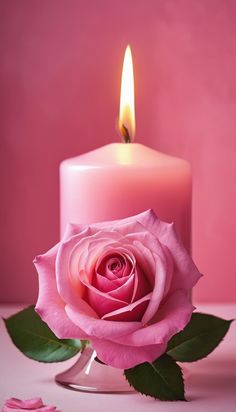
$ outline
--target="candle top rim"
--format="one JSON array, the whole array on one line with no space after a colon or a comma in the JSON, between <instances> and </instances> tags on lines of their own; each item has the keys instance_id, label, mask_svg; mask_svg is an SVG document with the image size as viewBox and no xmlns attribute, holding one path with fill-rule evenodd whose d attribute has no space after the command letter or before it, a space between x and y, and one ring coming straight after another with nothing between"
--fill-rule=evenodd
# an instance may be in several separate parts
<instances>
[{"instance_id":1,"label":"candle top rim","mask_svg":"<svg viewBox=\"0 0 236 412\"><path fill-rule=\"evenodd\" d=\"M63 160L61 164L62 165L72 166L84 168L117 167L137 167L158 168L162 167L171 168L181 166L185 168L190 168L189 162L181 158L166 154L139 143L133 143L129 144L123 143L110 143L108 144L77 156Z\"/></svg>"}]
</instances>

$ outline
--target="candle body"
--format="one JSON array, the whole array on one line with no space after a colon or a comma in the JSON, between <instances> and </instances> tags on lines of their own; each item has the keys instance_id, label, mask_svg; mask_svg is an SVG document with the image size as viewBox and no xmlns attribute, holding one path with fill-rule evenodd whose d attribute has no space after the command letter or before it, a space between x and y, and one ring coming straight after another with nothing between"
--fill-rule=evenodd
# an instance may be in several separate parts
<instances>
[{"instance_id":1,"label":"candle body","mask_svg":"<svg viewBox=\"0 0 236 412\"><path fill-rule=\"evenodd\" d=\"M60 168L60 200L61 222L61 235L67 223L91 223L128 217L149 209L153 209L159 218L168 222L173 222L186 248L190 251L191 223L191 173L189 163L184 160L166 155L140 144L133 144L113 143L85 154L62 162Z\"/></svg>"}]
</instances>

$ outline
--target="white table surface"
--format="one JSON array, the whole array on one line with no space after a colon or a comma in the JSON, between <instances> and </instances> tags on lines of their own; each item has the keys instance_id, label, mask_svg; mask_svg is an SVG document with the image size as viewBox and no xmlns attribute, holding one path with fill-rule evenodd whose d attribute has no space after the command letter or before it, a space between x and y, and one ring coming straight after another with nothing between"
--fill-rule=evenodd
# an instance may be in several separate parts
<instances>
[{"instance_id":1,"label":"white table surface","mask_svg":"<svg viewBox=\"0 0 236 412\"><path fill-rule=\"evenodd\" d=\"M25 399L37 396L41 396L46 404L55 405L62 412L94 412L98 411L125 412L141 412L145 411L156 412L196 412L216 412L220 411L227 412L236 412L236 322L233 323L225 339L221 344L208 358L190 365L190 373L186 380L186 390L188 402L162 402L135 393L129 394L98 394L77 392L58 386L54 381L54 375L64 370L73 363L74 359L58 364L42 364L31 360L22 355L12 343L5 329L4 322L0 320L0 398L0 409L6 399L13 396ZM197 307L197 311L202 311L229 319L236 318L236 305L225 304L211 305L201 305ZM23 307L18 305L0 305L0 315L5 318Z\"/></svg>"}]
</instances>

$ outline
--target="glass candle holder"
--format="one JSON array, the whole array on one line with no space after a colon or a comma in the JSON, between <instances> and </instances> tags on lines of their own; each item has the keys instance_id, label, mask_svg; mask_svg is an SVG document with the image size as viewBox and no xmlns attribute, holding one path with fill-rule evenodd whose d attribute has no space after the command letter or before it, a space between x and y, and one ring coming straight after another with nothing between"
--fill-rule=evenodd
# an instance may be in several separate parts
<instances>
[{"instance_id":1,"label":"glass candle holder","mask_svg":"<svg viewBox=\"0 0 236 412\"><path fill-rule=\"evenodd\" d=\"M65 371L56 375L55 380L56 382L66 388L79 391L99 393L130 393L135 391L129 384L124 375L123 370L103 364L97 360L95 351L88 345L81 353L74 365Z\"/></svg>"}]
</instances>

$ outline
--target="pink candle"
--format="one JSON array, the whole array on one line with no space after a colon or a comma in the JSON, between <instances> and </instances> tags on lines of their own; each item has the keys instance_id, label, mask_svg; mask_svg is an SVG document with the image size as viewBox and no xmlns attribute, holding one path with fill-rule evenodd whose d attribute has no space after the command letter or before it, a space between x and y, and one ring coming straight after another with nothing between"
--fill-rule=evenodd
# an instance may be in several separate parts
<instances>
[{"instance_id":1,"label":"pink candle","mask_svg":"<svg viewBox=\"0 0 236 412\"><path fill-rule=\"evenodd\" d=\"M61 232L62 234L67 223L89 223L127 217L143 211L152 208L160 219L170 222L174 221L177 229L186 247L190 250L191 204L191 174L188 162L156 151L143 145L135 143L128 144L124 143L113 143L77 157L63 161L60 168L61 218Z\"/></svg>"},{"instance_id":2,"label":"pink candle","mask_svg":"<svg viewBox=\"0 0 236 412\"><path fill-rule=\"evenodd\" d=\"M130 48L127 46L123 67L121 91L119 126L125 143L113 143L77 157L63 161L60 167L61 224L61 235L67 223L90 223L127 217L152 208L161 219L170 222L174 222L177 230L188 250L190 250L191 216L191 174L189 164L185 161L159 152L140 144L130 143L135 132L134 93L133 71L132 58Z\"/></svg>"}]
</instances>

